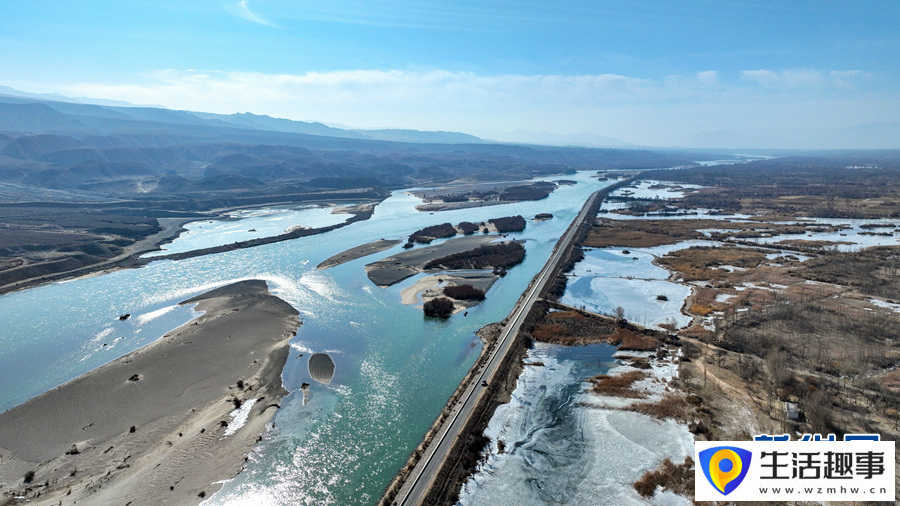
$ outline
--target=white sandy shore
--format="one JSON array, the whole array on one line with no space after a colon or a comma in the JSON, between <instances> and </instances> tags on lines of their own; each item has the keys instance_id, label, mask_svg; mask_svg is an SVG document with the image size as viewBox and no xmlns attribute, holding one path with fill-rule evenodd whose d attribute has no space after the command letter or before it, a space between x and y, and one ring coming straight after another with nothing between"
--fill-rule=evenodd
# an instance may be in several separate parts
<instances>
[{"instance_id":1,"label":"white sandy shore","mask_svg":"<svg viewBox=\"0 0 900 506\"><path fill-rule=\"evenodd\" d=\"M288 342L299 326L298 313L289 304L269 294L265 282L253 280L222 287L185 302L196 302L203 315L152 343L0 415L0 504L144 504L197 504L222 486L214 483L239 473L246 454L259 439L285 392L279 378L288 353ZM238 404L254 400L245 423L226 436L231 413ZM24 478L33 472L28 484Z\"/></svg>"},{"instance_id":2,"label":"white sandy shore","mask_svg":"<svg viewBox=\"0 0 900 506\"><path fill-rule=\"evenodd\" d=\"M406 305L415 306L435 298L443 296L442 290L446 286L456 286L466 284L471 285L487 293L499 277L486 270L479 272L448 272L438 275L428 276L418 280L412 285L401 291L401 302ZM460 301L454 300L454 314L476 305L480 301Z\"/></svg>"}]
</instances>

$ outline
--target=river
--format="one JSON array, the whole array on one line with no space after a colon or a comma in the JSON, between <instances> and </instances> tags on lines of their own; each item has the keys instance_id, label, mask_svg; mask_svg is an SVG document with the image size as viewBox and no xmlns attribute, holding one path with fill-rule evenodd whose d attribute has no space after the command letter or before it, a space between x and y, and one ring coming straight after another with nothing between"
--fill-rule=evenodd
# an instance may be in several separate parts
<instances>
[{"instance_id":1,"label":"river","mask_svg":"<svg viewBox=\"0 0 900 506\"><path fill-rule=\"evenodd\" d=\"M591 193L613 182L593 179L589 171L563 177L579 181L575 186L561 186L545 200L427 214L413 210L419 199L400 190L378 205L372 218L321 235L178 261L158 261L144 267L42 286L0 297L0 385L0 409L4 410L151 342L195 316L192 308L176 304L195 294L241 279L265 279L274 293L299 309L304 323L292 343L292 351L283 373L284 384L292 393L285 398L269 432L251 454L247 469L207 501L212 504L373 504L438 414L482 348L474 332L483 325L503 319L549 256L553 246ZM399 247L320 272L314 266L337 252L378 239L400 239L420 228L442 222L479 221L516 214L527 217L527 229L510 237L526 240L526 260L493 286L484 303L446 321L425 320L420 310L401 304L400 291L418 280L418 276L383 290L368 281L362 265L401 251ZM330 384L318 383L308 375L308 357L319 352L329 353L336 367ZM537 213L553 213L554 219L537 223L530 219ZM311 384L307 405L299 388L303 382ZM127 313L133 316L121 322L117 316Z\"/></svg>"}]
</instances>

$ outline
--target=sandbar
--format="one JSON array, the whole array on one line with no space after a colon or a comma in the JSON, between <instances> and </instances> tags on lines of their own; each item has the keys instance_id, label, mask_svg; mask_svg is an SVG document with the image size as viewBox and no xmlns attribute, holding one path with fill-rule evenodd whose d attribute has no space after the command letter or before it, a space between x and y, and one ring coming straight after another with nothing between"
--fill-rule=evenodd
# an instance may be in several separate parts
<instances>
[{"instance_id":1,"label":"sandbar","mask_svg":"<svg viewBox=\"0 0 900 506\"><path fill-rule=\"evenodd\" d=\"M379 261L366 265L367 274L370 280L377 285L383 287L390 286L414 275L424 271L424 267L429 261L453 254L471 250L501 237L496 235L472 235L450 239L439 244L420 246L397 254Z\"/></svg>"},{"instance_id":2,"label":"sandbar","mask_svg":"<svg viewBox=\"0 0 900 506\"><path fill-rule=\"evenodd\" d=\"M300 325L296 309L269 293L265 281L253 280L231 284L182 302L197 303L196 309L204 314L146 346L0 414L0 503L61 504L197 504L221 487L220 481L233 477L241 470L246 455L260 438L286 392L281 383L281 373L289 351L289 341ZM252 406L246 423L238 428L229 414L243 403Z\"/></svg>"},{"instance_id":3,"label":"sandbar","mask_svg":"<svg viewBox=\"0 0 900 506\"><path fill-rule=\"evenodd\" d=\"M481 271L453 271L437 275L425 277L401 291L401 300L403 304L415 306L435 298L444 296L442 291L445 286L455 286L467 284L487 293L499 277L489 270ZM453 300L454 304L453 314L477 305L480 301Z\"/></svg>"},{"instance_id":4,"label":"sandbar","mask_svg":"<svg viewBox=\"0 0 900 506\"><path fill-rule=\"evenodd\" d=\"M317 270L323 270L376 253L390 249L403 241L399 240L388 240L383 239L349 249L328 258L317 266Z\"/></svg>"}]
</instances>

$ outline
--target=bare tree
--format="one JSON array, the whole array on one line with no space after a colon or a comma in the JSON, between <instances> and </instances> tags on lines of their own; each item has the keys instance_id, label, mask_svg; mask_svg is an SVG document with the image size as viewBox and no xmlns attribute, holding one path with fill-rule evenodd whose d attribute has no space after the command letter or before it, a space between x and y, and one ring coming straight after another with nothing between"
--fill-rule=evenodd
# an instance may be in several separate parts
<instances>
[{"instance_id":1,"label":"bare tree","mask_svg":"<svg viewBox=\"0 0 900 506\"><path fill-rule=\"evenodd\" d=\"M625 310L622 306L617 306L614 311L615 311L615 316L617 320L620 320L624 318Z\"/></svg>"},{"instance_id":2,"label":"bare tree","mask_svg":"<svg viewBox=\"0 0 900 506\"><path fill-rule=\"evenodd\" d=\"M791 375L786 354L779 350L772 350L766 355L766 360L775 388L780 388L783 382L787 380Z\"/></svg>"},{"instance_id":3,"label":"bare tree","mask_svg":"<svg viewBox=\"0 0 900 506\"><path fill-rule=\"evenodd\" d=\"M815 430L823 433L827 431L831 422L832 412L832 403L821 390L817 390L810 395L805 407L807 419Z\"/></svg>"}]
</instances>

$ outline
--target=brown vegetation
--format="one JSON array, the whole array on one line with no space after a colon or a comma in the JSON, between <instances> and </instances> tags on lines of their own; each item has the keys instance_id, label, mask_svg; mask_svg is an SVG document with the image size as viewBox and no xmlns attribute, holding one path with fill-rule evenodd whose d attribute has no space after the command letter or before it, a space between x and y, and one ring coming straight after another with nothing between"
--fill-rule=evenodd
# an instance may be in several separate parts
<instances>
[{"instance_id":1,"label":"brown vegetation","mask_svg":"<svg viewBox=\"0 0 900 506\"><path fill-rule=\"evenodd\" d=\"M509 268L523 262L525 255L525 248L520 242L507 242L503 243L484 245L472 250L453 254L427 262L423 268L428 269L437 268L450 269L480 269L494 267Z\"/></svg>"},{"instance_id":2,"label":"brown vegetation","mask_svg":"<svg viewBox=\"0 0 900 506\"><path fill-rule=\"evenodd\" d=\"M694 417L694 410L692 405L688 403L684 395L675 393L666 393L659 401L650 403L634 403L625 409L645 414L661 420L670 418L680 422L685 423L692 421Z\"/></svg>"},{"instance_id":3,"label":"brown vegetation","mask_svg":"<svg viewBox=\"0 0 900 506\"><path fill-rule=\"evenodd\" d=\"M660 258L658 262L668 269L679 273L686 281L705 280L728 277L729 273L725 270L716 268L722 266L732 266L746 269L758 267L767 261L766 252L762 250L728 246L716 247L696 246L690 248L672 252Z\"/></svg>"},{"instance_id":4,"label":"brown vegetation","mask_svg":"<svg viewBox=\"0 0 900 506\"><path fill-rule=\"evenodd\" d=\"M496 228L499 233L518 232L523 231L526 227L526 221L520 214L515 216L505 217L499 218L495 218L488 220Z\"/></svg>"},{"instance_id":5,"label":"brown vegetation","mask_svg":"<svg viewBox=\"0 0 900 506\"><path fill-rule=\"evenodd\" d=\"M674 244L683 240L699 238L703 235L695 231L698 227L709 228L709 222L696 220L613 220L600 218L595 223L584 242L584 246L601 248L614 246L627 247L649 247L667 244Z\"/></svg>"},{"instance_id":6,"label":"brown vegetation","mask_svg":"<svg viewBox=\"0 0 900 506\"><path fill-rule=\"evenodd\" d=\"M597 317L592 317L576 311L557 311L545 315L536 323L532 332L533 338L538 341L567 345L578 345L601 342L607 342L617 328L610 321Z\"/></svg>"},{"instance_id":7,"label":"brown vegetation","mask_svg":"<svg viewBox=\"0 0 900 506\"><path fill-rule=\"evenodd\" d=\"M650 351L655 350L659 347L660 341L649 335L643 334L624 328L617 328L615 333L609 339L610 344L618 345L619 350L644 351Z\"/></svg>"},{"instance_id":8,"label":"brown vegetation","mask_svg":"<svg viewBox=\"0 0 900 506\"><path fill-rule=\"evenodd\" d=\"M862 293L900 300L900 247L875 247L851 253L833 251L823 254L804 263L805 268L796 273L805 279L853 287Z\"/></svg>"},{"instance_id":9,"label":"brown vegetation","mask_svg":"<svg viewBox=\"0 0 900 506\"><path fill-rule=\"evenodd\" d=\"M632 384L649 376L649 373L639 370L632 370L616 375L599 375L594 377L589 380L593 384L592 391L598 394L608 396L630 398L644 398L647 394L632 389Z\"/></svg>"},{"instance_id":10,"label":"brown vegetation","mask_svg":"<svg viewBox=\"0 0 900 506\"><path fill-rule=\"evenodd\" d=\"M688 497L693 497L695 485L695 479L694 461L689 455L682 464L676 465L666 457L658 469L646 472L634 485L635 490L643 497L648 499L654 495L657 489L668 490L676 494Z\"/></svg>"},{"instance_id":11,"label":"brown vegetation","mask_svg":"<svg viewBox=\"0 0 900 506\"><path fill-rule=\"evenodd\" d=\"M454 308L453 302L449 299L443 297L439 297L428 301L424 303L423 310L425 315L431 317L448 318L452 315Z\"/></svg>"},{"instance_id":12,"label":"brown vegetation","mask_svg":"<svg viewBox=\"0 0 900 506\"><path fill-rule=\"evenodd\" d=\"M470 300L481 301L485 299L485 292L476 288L469 284L463 284L465 285L449 286L445 287L442 293L446 296L458 300Z\"/></svg>"},{"instance_id":13,"label":"brown vegetation","mask_svg":"<svg viewBox=\"0 0 900 506\"><path fill-rule=\"evenodd\" d=\"M455 236L458 233L451 223L444 223L442 224L426 227L415 232L409 236L409 242L424 244L429 244L434 240L440 238L446 238Z\"/></svg>"}]
</instances>

